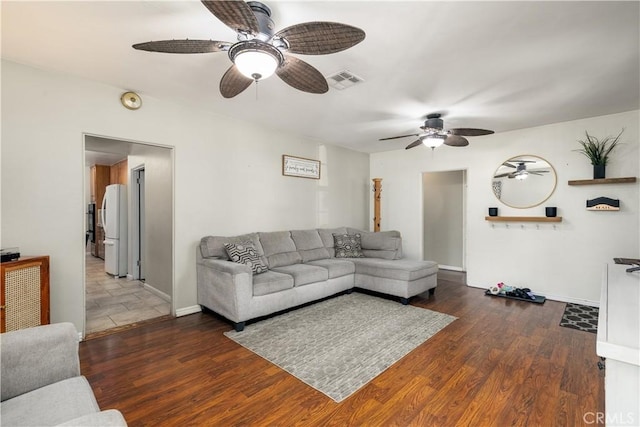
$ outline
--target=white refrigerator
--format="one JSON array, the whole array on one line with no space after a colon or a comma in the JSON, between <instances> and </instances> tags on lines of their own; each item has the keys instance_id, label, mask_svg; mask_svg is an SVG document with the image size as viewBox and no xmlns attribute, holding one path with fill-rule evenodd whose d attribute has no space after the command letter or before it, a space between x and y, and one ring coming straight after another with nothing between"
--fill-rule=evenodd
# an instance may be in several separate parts
<instances>
[{"instance_id":1,"label":"white refrigerator","mask_svg":"<svg viewBox=\"0 0 640 427\"><path fill-rule=\"evenodd\" d=\"M109 274L119 277L126 276L128 264L127 249L128 244L127 235L127 201L126 186L118 183L107 186L102 203L101 218L105 233L105 271Z\"/></svg>"}]
</instances>

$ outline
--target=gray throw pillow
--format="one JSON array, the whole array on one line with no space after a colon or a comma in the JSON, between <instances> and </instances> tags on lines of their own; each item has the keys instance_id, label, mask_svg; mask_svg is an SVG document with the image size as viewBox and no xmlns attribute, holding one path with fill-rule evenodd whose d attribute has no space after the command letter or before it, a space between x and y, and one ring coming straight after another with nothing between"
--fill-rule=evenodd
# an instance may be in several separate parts
<instances>
[{"instance_id":1,"label":"gray throw pillow","mask_svg":"<svg viewBox=\"0 0 640 427\"><path fill-rule=\"evenodd\" d=\"M333 234L335 249L335 258L363 258L364 256L361 246L361 238L360 234Z\"/></svg>"},{"instance_id":2,"label":"gray throw pillow","mask_svg":"<svg viewBox=\"0 0 640 427\"><path fill-rule=\"evenodd\" d=\"M266 272L268 269L267 265L262 261L253 243L249 242L239 242L237 243L225 243L224 246L231 261L249 266L254 274L258 274Z\"/></svg>"}]
</instances>

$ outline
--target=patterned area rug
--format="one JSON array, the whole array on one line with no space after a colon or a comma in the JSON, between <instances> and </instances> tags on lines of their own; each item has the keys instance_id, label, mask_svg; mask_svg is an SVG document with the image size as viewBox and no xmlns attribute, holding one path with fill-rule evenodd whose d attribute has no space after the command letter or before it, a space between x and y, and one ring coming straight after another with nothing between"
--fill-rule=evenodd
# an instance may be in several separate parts
<instances>
[{"instance_id":1,"label":"patterned area rug","mask_svg":"<svg viewBox=\"0 0 640 427\"><path fill-rule=\"evenodd\" d=\"M599 310L598 307L593 307L579 304L567 303L563 316L560 322L560 326L562 326L580 330L593 333L597 333L597 327Z\"/></svg>"},{"instance_id":2,"label":"patterned area rug","mask_svg":"<svg viewBox=\"0 0 640 427\"><path fill-rule=\"evenodd\" d=\"M337 402L344 400L411 351L457 318L449 315L376 297L355 292L324 301L246 326L243 332L229 331L224 335L278 366Z\"/></svg>"}]
</instances>

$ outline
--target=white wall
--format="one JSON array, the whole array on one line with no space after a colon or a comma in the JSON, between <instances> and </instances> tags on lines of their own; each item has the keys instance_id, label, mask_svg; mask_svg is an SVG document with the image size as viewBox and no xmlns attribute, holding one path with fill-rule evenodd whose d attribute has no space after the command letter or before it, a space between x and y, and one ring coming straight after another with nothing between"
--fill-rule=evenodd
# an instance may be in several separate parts
<instances>
[{"instance_id":1,"label":"white wall","mask_svg":"<svg viewBox=\"0 0 640 427\"><path fill-rule=\"evenodd\" d=\"M196 306L195 250L201 237L208 234L229 235L246 232L347 225L364 228L368 220L369 168L368 155L334 147L319 142L253 125L249 112L246 122L165 102L142 94L145 102L140 110L130 111L120 105L119 98L125 89L2 61L1 229L2 247L18 246L24 255L48 254L51 258L51 318L52 322L71 321L81 330L84 326L84 224L85 214L83 133L159 144L174 147L174 300L177 311ZM285 177L281 173L281 154L323 159L324 181ZM212 95L213 102L231 102Z\"/></svg>"},{"instance_id":2,"label":"white wall","mask_svg":"<svg viewBox=\"0 0 640 427\"><path fill-rule=\"evenodd\" d=\"M606 173L608 177L639 176L639 111L623 113L473 138L466 148L443 147L433 151L419 147L408 152L404 150L371 154L370 176L384 178L384 191L382 201L382 229L397 229L402 232L405 255L422 259L422 203L421 174L426 171L467 169L467 232L466 252L467 278L469 285L483 288L501 281L513 286L528 287L541 294L569 301L598 303L602 266L614 257L639 257L639 184L568 186L567 180L592 178L592 169L587 159L572 150L579 148L577 140L583 138L585 130L596 136L616 135L624 127L623 142L614 152ZM492 193L491 180L493 173L504 160L520 154L533 154L543 157L553 165L558 175L557 188L548 201L534 209L516 209L500 204ZM500 215L544 216L544 206L556 206L564 221L558 224L542 223L491 223L484 220L489 206L500 206ZM594 212L585 210L586 199L605 196L621 200L621 210L617 212Z\"/></svg>"},{"instance_id":3,"label":"white wall","mask_svg":"<svg viewBox=\"0 0 640 427\"><path fill-rule=\"evenodd\" d=\"M133 181L132 170L144 166L145 172L144 227L143 262L145 277L145 284L158 290L165 295L172 296L172 262L173 250L172 243L173 205L172 189L173 185L171 149L136 144L136 150L137 154L128 156L129 180L129 196L131 200ZM133 264L137 259L133 253L130 238L129 255L129 272L132 272ZM133 202L130 201L130 213ZM133 225L130 221L130 233Z\"/></svg>"}]
</instances>

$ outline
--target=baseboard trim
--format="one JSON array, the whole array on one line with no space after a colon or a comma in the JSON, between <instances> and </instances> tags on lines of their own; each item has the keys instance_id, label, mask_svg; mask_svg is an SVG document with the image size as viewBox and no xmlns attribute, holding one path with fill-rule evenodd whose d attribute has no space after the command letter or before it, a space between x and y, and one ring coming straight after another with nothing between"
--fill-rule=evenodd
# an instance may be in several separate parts
<instances>
[{"instance_id":1,"label":"baseboard trim","mask_svg":"<svg viewBox=\"0 0 640 427\"><path fill-rule=\"evenodd\" d=\"M195 305L193 306L176 309L176 317L180 317L196 313L203 311L202 310L200 305Z\"/></svg>"},{"instance_id":2,"label":"baseboard trim","mask_svg":"<svg viewBox=\"0 0 640 427\"><path fill-rule=\"evenodd\" d=\"M461 267L457 267L448 265L440 264L439 265L439 269L448 270L453 271L462 272L465 270Z\"/></svg>"},{"instance_id":3,"label":"baseboard trim","mask_svg":"<svg viewBox=\"0 0 640 427\"><path fill-rule=\"evenodd\" d=\"M171 297L167 294L159 290L145 282L143 282L143 287L155 295L170 303L171 301Z\"/></svg>"},{"instance_id":4,"label":"baseboard trim","mask_svg":"<svg viewBox=\"0 0 640 427\"><path fill-rule=\"evenodd\" d=\"M599 307L600 303L597 301L569 297L565 296L549 294L545 294L546 299L561 302L578 304L585 305L593 307ZM470 283L466 286L482 289L487 289L484 287L471 285Z\"/></svg>"}]
</instances>

